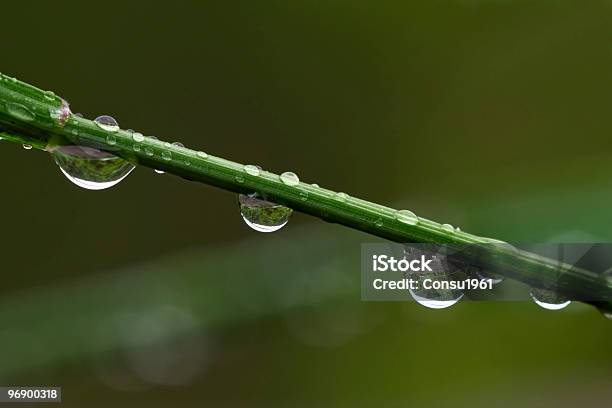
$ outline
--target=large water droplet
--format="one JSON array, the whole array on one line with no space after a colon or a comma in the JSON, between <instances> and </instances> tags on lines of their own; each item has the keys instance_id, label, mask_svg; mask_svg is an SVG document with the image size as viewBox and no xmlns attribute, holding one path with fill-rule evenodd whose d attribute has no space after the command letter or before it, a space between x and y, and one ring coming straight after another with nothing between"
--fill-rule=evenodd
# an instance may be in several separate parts
<instances>
[{"instance_id":1,"label":"large water droplet","mask_svg":"<svg viewBox=\"0 0 612 408\"><path fill-rule=\"evenodd\" d=\"M557 293L553 290L547 289L532 288L530 294L535 303L541 307L548 310L559 310L564 308L568 306L571 302L570 300L563 296Z\"/></svg>"},{"instance_id":2,"label":"large water droplet","mask_svg":"<svg viewBox=\"0 0 612 408\"><path fill-rule=\"evenodd\" d=\"M289 186L295 186L299 184L299 178L295 173L291 172L285 172L280 175L280 177L281 181L285 184Z\"/></svg>"},{"instance_id":3,"label":"large water droplet","mask_svg":"<svg viewBox=\"0 0 612 408\"><path fill-rule=\"evenodd\" d=\"M23 105L16 103L7 103L6 108L8 113L15 118L24 121L32 121L35 119L35 115L27 108Z\"/></svg>"},{"instance_id":4,"label":"large water droplet","mask_svg":"<svg viewBox=\"0 0 612 408\"><path fill-rule=\"evenodd\" d=\"M273 232L278 230L287 224L292 213L290 208L274 203L257 198L256 194L247 195L239 194L238 199L241 214L246 224L253 229L260 232Z\"/></svg>"},{"instance_id":5,"label":"large water droplet","mask_svg":"<svg viewBox=\"0 0 612 408\"><path fill-rule=\"evenodd\" d=\"M94 122L101 128L107 131L112 132L116 132L120 129L118 123L113 117L106 115L102 115L94 119Z\"/></svg>"},{"instance_id":6,"label":"large water droplet","mask_svg":"<svg viewBox=\"0 0 612 408\"><path fill-rule=\"evenodd\" d=\"M405 248L405 256L408 261L419 258L424 255L431 260L430 265L431 271L410 271L406 273L407 277L412 279L417 282L417 289L409 289L409 293L414 300L423 306L433 309L442 309L452 306L461 300L464 295L463 290L443 287L435 289L431 286L437 282L441 284L446 284L451 281L459 281L465 278L463 271L457 270L448 266L443 249L438 253L432 253L416 247L409 246ZM429 280L433 284L425 286L425 280Z\"/></svg>"},{"instance_id":7,"label":"large water droplet","mask_svg":"<svg viewBox=\"0 0 612 408\"><path fill-rule=\"evenodd\" d=\"M395 213L395 218L399 221L405 224L411 225L415 225L418 223L418 219L417 215L412 212L408 210L400 210Z\"/></svg>"},{"instance_id":8,"label":"large water droplet","mask_svg":"<svg viewBox=\"0 0 612 408\"><path fill-rule=\"evenodd\" d=\"M117 184L127 176L135 167L133 164L110 153L93 148L84 146L57 146L51 153L51 154L63 173L69 180L78 186L86 189L95 190L105 189L113 186Z\"/></svg>"}]
</instances>

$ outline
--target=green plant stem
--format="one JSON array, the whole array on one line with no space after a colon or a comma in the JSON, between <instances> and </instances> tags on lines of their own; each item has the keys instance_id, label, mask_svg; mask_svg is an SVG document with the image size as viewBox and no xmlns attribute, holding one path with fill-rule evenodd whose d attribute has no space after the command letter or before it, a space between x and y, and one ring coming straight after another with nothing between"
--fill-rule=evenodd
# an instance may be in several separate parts
<instances>
[{"instance_id":1,"label":"green plant stem","mask_svg":"<svg viewBox=\"0 0 612 408\"><path fill-rule=\"evenodd\" d=\"M4 130L0 137L18 143L28 144L38 149L50 150L58 144L80 144L107 151L139 165L164 171L187 179L204 183L237 193L257 193L267 200L282 204L298 211L396 242L442 243L455 244L479 244L490 248L496 272L536 287L554 287L561 293L573 299L589 301L604 309L609 309L612 296L612 283L604 280L596 273L503 245L489 245L496 241L464 232L445 228L439 223L421 217L414 226L397 219L397 210L353 197L342 198L334 191L300 182L296 185L288 185L276 174L262 170L257 177L246 173L243 165L214 156L200 154L196 151L147 137L143 142L136 142L132 133L124 130L114 131L105 130L92 121L69 113L66 102L53 94L0 74L0 130Z\"/></svg>"}]
</instances>

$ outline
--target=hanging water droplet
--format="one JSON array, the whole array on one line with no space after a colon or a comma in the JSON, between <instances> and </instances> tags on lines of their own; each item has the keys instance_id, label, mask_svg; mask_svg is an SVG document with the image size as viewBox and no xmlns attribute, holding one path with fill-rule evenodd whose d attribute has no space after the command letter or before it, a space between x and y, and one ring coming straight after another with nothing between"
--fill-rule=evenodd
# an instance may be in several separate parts
<instances>
[{"instance_id":1,"label":"hanging water droplet","mask_svg":"<svg viewBox=\"0 0 612 408\"><path fill-rule=\"evenodd\" d=\"M349 195L343 192L337 192L336 194L335 192L334 198L339 201L344 202L349 198Z\"/></svg>"},{"instance_id":2,"label":"hanging water droplet","mask_svg":"<svg viewBox=\"0 0 612 408\"><path fill-rule=\"evenodd\" d=\"M51 155L65 176L72 182L78 186L86 189L95 190L105 189L113 186L117 184L127 176L135 167L132 163L110 153L93 148L84 146L58 146L52 150Z\"/></svg>"},{"instance_id":3,"label":"hanging water droplet","mask_svg":"<svg viewBox=\"0 0 612 408\"><path fill-rule=\"evenodd\" d=\"M260 169L258 166L254 165L245 165L244 167L244 171L248 174L256 177L260 175Z\"/></svg>"},{"instance_id":4,"label":"hanging water droplet","mask_svg":"<svg viewBox=\"0 0 612 408\"><path fill-rule=\"evenodd\" d=\"M395 213L395 218L399 221L405 224L412 225L416 225L418 222L418 216L411 211L407 210L400 210Z\"/></svg>"},{"instance_id":5,"label":"hanging water droplet","mask_svg":"<svg viewBox=\"0 0 612 408\"><path fill-rule=\"evenodd\" d=\"M199 157L204 159L208 158L208 154L202 151L199 151L195 154Z\"/></svg>"},{"instance_id":6,"label":"hanging water droplet","mask_svg":"<svg viewBox=\"0 0 612 408\"><path fill-rule=\"evenodd\" d=\"M286 225L292 213L290 208L274 203L257 198L256 194L247 195L239 194L238 199L241 215L247 225L253 229L260 232L274 232Z\"/></svg>"},{"instance_id":7,"label":"hanging water droplet","mask_svg":"<svg viewBox=\"0 0 612 408\"><path fill-rule=\"evenodd\" d=\"M145 138L143 137L145 136L140 133L136 132L137 133L133 133L132 137L134 141L139 143L143 142Z\"/></svg>"},{"instance_id":8,"label":"hanging water droplet","mask_svg":"<svg viewBox=\"0 0 612 408\"><path fill-rule=\"evenodd\" d=\"M535 303L541 307L548 310L559 310L564 308L568 306L571 302L570 300L553 290L548 289L532 288L530 294Z\"/></svg>"},{"instance_id":9,"label":"hanging water droplet","mask_svg":"<svg viewBox=\"0 0 612 408\"><path fill-rule=\"evenodd\" d=\"M295 186L299 184L299 179L297 175L295 173L291 172L285 172L280 175L280 177L281 181L285 184L289 186Z\"/></svg>"},{"instance_id":10,"label":"hanging water droplet","mask_svg":"<svg viewBox=\"0 0 612 408\"><path fill-rule=\"evenodd\" d=\"M450 232L454 232L455 230L455 228L450 224L442 224L441 228L446 231Z\"/></svg>"},{"instance_id":11,"label":"hanging water droplet","mask_svg":"<svg viewBox=\"0 0 612 408\"><path fill-rule=\"evenodd\" d=\"M155 169L153 170L158 174L164 174L165 172L161 170Z\"/></svg>"},{"instance_id":12,"label":"hanging water droplet","mask_svg":"<svg viewBox=\"0 0 612 408\"><path fill-rule=\"evenodd\" d=\"M106 115L102 115L94 119L94 122L101 128L107 131L112 132L116 132L120 129L118 123L113 117Z\"/></svg>"},{"instance_id":13,"label":"hanging water droplet","mask_svg":"<svg viewBox=\"0 0 612 408\"><path fill-rule=\"evenodd\" d=\"M409 246L405 248L405 258L409 261L425 256L431 260L429 266L431 270L413 271L406 272L406 276L416 282L415 289L409 289L409 293L414 300L423 306L432 309L440 309L447 308L454 305L462 299L464 295L463 290L446 288L448 287L442 286L452 281L460 281L466 278L463 271L448 267L444 248L440 248L440 252L433 254L427 250L423 250L417 247ZM440 288L433 289L437 283L441 284ZM429 285L424 284L426 280L429 280Z\"/></svg>"},{"instance_id":14,"label":"hanging water droplet","mask_svg":"<svg viewBox=\"0 0 612 408\"><path fill-rule=\"evenodd\" d=\"M8 113L15 118L24 121L32 121L35 119L35 115L27 108L23 105L16 103L7 103L6 108Z\"/></svg>"},{"instance_id":15,"label":"hanging water droplet","mask_svg":"<svg viewBox=\"0 0 612 408\"><path fill-rule=\"evenodd\" d=\"M26 150L30 150L34 147L32 145L28 144L23 144L22 147Z\"/></svg>"}]
</instances>

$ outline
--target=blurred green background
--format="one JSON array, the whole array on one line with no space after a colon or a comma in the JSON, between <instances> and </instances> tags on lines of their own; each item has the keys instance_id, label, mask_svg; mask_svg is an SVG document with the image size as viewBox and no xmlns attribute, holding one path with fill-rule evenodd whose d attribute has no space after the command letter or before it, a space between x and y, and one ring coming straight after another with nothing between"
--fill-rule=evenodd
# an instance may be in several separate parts
<instances>
[{"instance_id":1,"label":"blurred green background","mask_svg":"<svg viewBox=\"0 0 612 408\"><path fill-rule=\"evenodd\" d=\"M612 137L612 2L595 0L247 1L163 3L8 2L0 7L3 35L0 71L64 96L85 117L112 114L122 126L275 172L294 171L305 181L399 208L479 234L516 242L595 242L612 240ZM587 305L575 304L555 313L526 302L464 302L446 310L428 310L415 303L363 303L358 294L360 244L374 238L298 214L277 234L260 234L243 225L233 194L141 168L114 189L100 192L81 190L64 179L50 157L3 142L0 147L2 221L0 307L0 385L62 385L65 406L351 406L529 406L540 407L605 406L612 403L612 324Z\"/></svg>"}]
</instances>

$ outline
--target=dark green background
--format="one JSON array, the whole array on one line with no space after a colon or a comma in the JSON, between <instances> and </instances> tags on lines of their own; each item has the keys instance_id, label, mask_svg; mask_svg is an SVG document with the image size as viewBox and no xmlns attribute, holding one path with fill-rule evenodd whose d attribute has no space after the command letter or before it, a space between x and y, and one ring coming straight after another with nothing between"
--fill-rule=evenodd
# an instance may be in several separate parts
<instances>
[{"instance_id":1,"label":"dark green background","mask_svg":"<svg viewBox=\"0 0 612 408\"><path fill-rule=\"evenodd\" d=\"M1 72L60 94L88 118L107 113L129 128L239 162L257 164L273 172L295 171L302 180L396 207L482 235L520 242L595 242L612 240L612 137L612 5L609 1L521 0L329 1L261 1L89 3L81 2L2 3ZM116 188L100 192L84 191L69 183L46 155L3 142L0 146L2 228L0 306L0 382L4 385L62 385L65 406L186 406L408 406L604 406L612 402L612 323L587 306L575 304L560 312L545 311L530 303L465 302L445 311L428 310L416 304L365 304L356 292L332 290L325 299L313 296L301 307L267 300L286 290L282 284L258 291L262 275L281 281L300 275L296 298L341 276L359 277L359 244L374 238L298 214L281 232L263 236L242 224L233 194L139 168ZM119 334L109 334L102 322L126 314L137 320L147 310L171 309L164 332L153 319L143 333L130 338L131 323ZM259 312L250 314L233 311L239 293ZM172 373L196 360L194 375L181 382ZM106 334L109 338L105 353L91 345ZM163 372L164 381L152 381L142 370ZM201 361L191 355L193 348L206 355Z\"/></svg>"}]
</instances>

